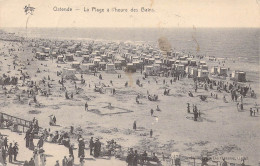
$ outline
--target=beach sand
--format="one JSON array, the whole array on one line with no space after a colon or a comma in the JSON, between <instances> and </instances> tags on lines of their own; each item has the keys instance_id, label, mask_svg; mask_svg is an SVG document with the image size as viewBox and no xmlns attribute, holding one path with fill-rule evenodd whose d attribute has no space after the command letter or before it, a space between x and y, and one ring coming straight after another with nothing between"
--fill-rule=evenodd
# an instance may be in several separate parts
<instances>
[{"instance_id":1,"label":"beach sand","mask_svg":"<svg viewBox=\"0 0 260 166\"><path fill-rule=\"evenodd\" d=\"M104 80L99 80L98 76L88 75L83 76L86 81L86 85L82 85L78 80L77 84L81 89L80 94L75 94L74 89L74 84L67 80L65 84L69 93L74 92L74 99L65 99L65 94L60 89L61 85L57 82L61 77L57 77L56 73L69 64L58 64L51 60L43 61L36 60L31 62L31 65L26 65L26 59L32 59L33 55L31 48L24 43L22 45L5 41L0 43L1 52L7 53L0 56L1 66L1 74L5 73L19 76L18 65L14 72L12 62L14 56L8 56L7 48L12 46L17 50L18 46L24 49L24 51L14 51L13 54L17 54L17 60L27 68L22 71L28 72L32 80L37 81L49 75L53 81L50 81L51 87L51 95L48 97L38 95L37 100L41 103L41 108L28 105L28 99L25 94L21 97L23 102L18 102L16 94L9 94L10 98L4 95L4 91L0 89L0 98L1 112L28 120L32 120L34 116L39 122L40 127L60 131L69 131L70 126L74 126L76 133L81 133L86 140L89 140L91 136L98 138L104 143L109 140L113 139L122 146L126 154L127 149L131 147L138 150L140 153L146 150L150 153L155 151L160 157L162 152L167 155L175 151L186 157L184 161L186 166L193 162L192 157L200 156L203 151L206 151L213 156L235 157L236 159L226 161L240 163L239 157L243 156L247 157L246 164L257 165L259 161L260 143L259 114L255 117L249 117L249 108L253 106L259 99L247 98L244 99L244 111L237 111L236 102L232 102L230 95L225 92L220 93L216 89L212 91L206 91L201 88L197 93L193 93L195 97L189 97L187 92L193 89L194 84L192 79L184 78L170 85L170 78L158 77L157 85L152 76L143 81L141 73L126 74L122 71L117 71L117 73L122 74L122 78L117 78L117 74L109 74L105 72L101 72ZM46 160L52 165L57 160L62 160L64 155L68 155L68 151L62 146L46 144L46 152L53 156ZM94 91L94 84L99 82L109 85L110 80L113 80L113 86L116 90L115 96L108 92L104 94L100 94ZM193 115L187 113L187 103L196 104L201 113L201 118L197 123L192 120ZM150 101L145 98L140 99L141 104L136 104L135 97L139 94L146 95L148 89L150 94L158 94L159 101ZM103 165L122 164L122 162L113 159L109 160L96 159L95 162L85 161L91 165ZM24 148L23 136L3 130L0 131L19 142L19 146ZM17 158L23 160L31 158L32 153L22 148ZM48 115L56 115L58 126L49 126L49 119ZM251 87L259 94L259 82L250 82ZM155 111L154 116L150 116L150 109L155 109L158 104L161 111ZM226 65L232 69L236 68L238 63L227 62ZM207 101L201 101L197 95L208 95ZM166 87L170 89L170 96L164 96L163 92ZM134 83L139 78L144 87L139 87ZM219 95L218 100L209 96L211 92ZM137 121L137 130L133 132L132 127L134 121ZM227 95L228 103L224 103L222 99L223 95ZM89 111L85 111L84 105L87 100L89 107ZM109 102L114 108L113 110L106 109ZM149 132L151 128L154 134L152 138L149 137ZM127 80L131 87L125 87L124 84ZM39 111L36 114L28 113L33 110ZM41 69L41 73L36 73L37 68ZM163 79L168 83L163 85ZM215 62L208 62L213 66ZM18 87L21 89L28 89L24 87ZM80 79L80 74L75 75ZM8 64L12 65L10 70ZM74 142L77 147L76 138ZM11 85L6 88L11 89ZM17 93L21 93L20 89Z\"/></svg>"}]
</instances>

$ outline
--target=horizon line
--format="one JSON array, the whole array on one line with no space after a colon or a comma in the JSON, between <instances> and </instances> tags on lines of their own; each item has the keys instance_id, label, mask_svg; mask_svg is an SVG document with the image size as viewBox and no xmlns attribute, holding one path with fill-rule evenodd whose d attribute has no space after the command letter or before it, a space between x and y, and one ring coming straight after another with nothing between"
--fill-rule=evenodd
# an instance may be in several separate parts
<instances>
[{"instance_id":1,"label":"horizon line","mask_svg":"<svg viewBox=\"0 0 260 166\"><path fill-rule=\"evenodd\" d=\"M120 29L118 28L122 29L126 28L139 29L143 28L158 29L167 29L174 28L176 29L181 28L185 28L187 29L192 28L190 29L196 28L194 29L198 28L217 29L215 28L224 29L243 29L241 28L248 29L259 29L260 27L201 27L193 26L191 27L27 27L28 28L26 29L35 28L57 28L55 29L64 28L69 28L67 29L76 28L74 29L79 28L87 28L85 29L92 28L90 29L95 28L99 28L116 29ZM0 27L0 29L13 28L26 28L26 27Z\"/></svg>"}]
</instances>

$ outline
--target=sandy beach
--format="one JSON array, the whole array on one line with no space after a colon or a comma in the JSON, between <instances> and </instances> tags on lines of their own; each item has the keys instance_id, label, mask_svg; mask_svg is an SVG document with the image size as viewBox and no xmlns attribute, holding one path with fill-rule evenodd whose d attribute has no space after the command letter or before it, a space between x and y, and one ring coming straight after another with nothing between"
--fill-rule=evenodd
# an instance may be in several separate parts
<instances>
[{"instance_id":1,"label":"sandy beach","mask_svg":"<svg viewBox=\"0 0 260 166\"><path fill-rule=\"evenodd\" d=\"M15 85L5 85L6 90L0 88L0 100L1 112L30 121L35 117L38 121L41 129L49 129L53 131L70 131L70 127L74 126L74 135L71 135L71 141L77 149L77 135L81 134L85 141L87 148L90 137L99 138L104 148L106 141L113 140L122 147L122 156L126 156L129 148L137 149L140 153L146 150L149 155L155 152L163 165L170 165L170 161L166 158L163 162L162 154L167 158L173 152L180 153L182 165L193 165L193 158L197 158L196 165L200 165L200 157L204 153L213 158L208 164L214 166L217 161L222 162L221 157L225 157L229 163L241 164L241 157L246 157L245 164L253 166L259 164L260 146L259 113L252 117L249 111L259 100L248 95L243 98L244 107L242 111L237 109L237 102L232 101L230 93L223 91L218 91L216 86L206 91L203 87L198 87L198 91L194 93L194 82L192 78L185 77L171 83L172 77L153 76L143 79L144 75L138 70L134 73L129 73L119 69L114 73L109 73L105 71L98 71L96 77L93 73L83 74L76 72L74 80L65 79L64 85L68 94L73 93L73 98L67 99L59 81L62 77L57 75L63 68L71 66L73 62L56 63L57 59L48 57L44 60L37 60L33 51L36 47L30 46L30 41L19 42L1 40L0 45L0 68L1 74L20 77L21 75L20 69L30 77L25 80L36 82L43 89L49 90L50 94L46 96L38 94L37 99L39 105L34 104L28 105L29 99L26 92L30 87L23 85L23 80L19 80L15 91ZM12 140L18 142L20 149L18 156L19 161L29 160L32 156L32 152L25 148L24 133L13 133L6 129L0 129L1 134L6 135ZM43 145L47 155L51 155L47 159L47 165L54 165L56 160L62 161L63 156L68 155L68 149L61 145L54 145L47 143ZM105 159L99 158L95 159L89 155L89 150L86 148L85 165L126 165L125 161L118 159ZM251 67L242 62L225 59L225 63L221 63L220 65L230 68L228 75L235 70L241 70L249 73L254 72L259 74L259 68ZM193 113L187 113L187 103L194 105L198 107L201 116L197 122L193 120ZM249 85L259 97L259 80L251 77L250 82L240 83L244 85ZM104 94L99 93L94 91L94 86L103 84L109 86ZM207 56L202 59L206 61L209 68L219 65L218 61L209 61ZM158 101L148 101L147 92L158 95ZM55 115L57 121L55 126L49 126L49 115ZM82 56L74 56L74 61L81 62ZM141 96L139 100L140 104L135 103L137 94ZM44 78L50 87L40 83ZM170 89L169 95L164 95L164 89ZM201 95L208 97L205 101L200 100ZM84 106L87 101L89 111L86 111ZM137 129L133 130L134 120L137 124ZM141 83L141 87L135 83L139 79ZM214 98L210 93L217 94L218 98ZM227 77L225 82L234 82ZM110 93L110 89L115 89L115 94ZM81 83L81 76L85 80L85 84ZM193 98L188 95L189 91L193 93ZM153 136L148 135L152 128ZM153 115L149 114L152 108L154 111ZM75 89L75 82L78 89L78 94ZM222 102L225 95L227 102ZM155 110L159 105L160 111ZM75 163L80 164L77 158ZM97 76L102 75L102 80ZM122 78L117 78L120 73ZM124 86L127 81L129 86ZM111 108L108 108L109 103L111 103ZM17 99L20 94L20 101ZM15 50L10 52L11 48ZM14 62L16 62L14 70Z\"/></svg>"}]
</instances>

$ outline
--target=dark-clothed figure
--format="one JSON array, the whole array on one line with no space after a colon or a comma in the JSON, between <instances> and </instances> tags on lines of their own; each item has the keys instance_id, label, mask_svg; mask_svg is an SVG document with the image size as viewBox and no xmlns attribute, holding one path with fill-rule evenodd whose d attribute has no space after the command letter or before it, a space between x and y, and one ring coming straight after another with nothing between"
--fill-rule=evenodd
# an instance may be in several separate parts
<instances>
[{"instance_id":1,"label":"dark-clothed figure","mask_svg":"<svg viewBox=\"0 0 260 166\"><path fill-rule=\"evenodd\" d=\"M90 151L90 155L93 155L93 151L94 145L93 137L91 137L89 144Z\"/></svg>"},{"instance_id":2,"label":"dark-clothed figure","mask_svg":"<svg viewBox=\"0 0 260 166\"><path fill-rule=\"evenodd\" d=\"M8 142L7 137L5 137L4 142L4 146L7 151L8 148Z\"/></svg>"},{"instance_id":3,"label":"dark-clothed figure","mask_svg":"<svg viewBox=\"0 0 260 166\"><path fill-rule=\"evenodd\" d=\"M73 163L74 157L70 155L68 159L68 161L67 166L73 166Z\"/></svg>"},{"instance_id":4,"label":"dark-clothed figure","mask_svg":"<svg viewBox=\"0 0 260 166\"><path fill-rule=\"evenodd\" d=\"M29 148L29 142L30 134L30 130L27 130L26 134L24 139L26 140L26 147Z\"/></svg>"},{"instance_id":5,"label":"dark-clothed figure","mask_svg":"<svg viewBox=\"0 0 260 166\"><path fill-rule=\"evenodd\" d=\"M65 155L62 161L62 166L67 166L68 165L68 161L66 157Z\"/></svg>"},{"instance_id":6,"label":"dark-clothed figure","mask_svg":"<svg viewBox=\"0 0 260 166\"><path fill-rule=\"evenodd\" d=\"M253 111L251 107L250 110L250 116L253 116Z\"/></svg>"},{"instance_id":7,"label":"dark-clothed figure","mask_svg":"<svg viewBox=\"0 0 260 166\"><path fill-rule=\"evenodd\" d=\"M133 166L137 166L138 164L138 154L136 149L135 152L133 156Z\"/></svg>"},{"instance_id":8,"label":"dark-clothed figure","mask_svg":"<svg viewBox=\"0 0 260 166\"><path fill-rule=\"evenodd\" d=\"M69 148L69 153L74 160L73 147L71 144Z\"/></svg>"},{"instance_id":9,"label":"dark-clothed figure","mask_svg":"<svg viewBox=\"0 0 260 166\"><path fill-rule=\"evenodd\" d=\"M94 148L94 157L99 157L100 155L101 147L101 143L98 138L97 140L96 138L96 140Z\"/></svg>"},{"instance_id":10,"label":"dark-clothed figure","mask_svg":"<svg viewBox=\"0 0 260 166\"><path fill-rule=\"evenodd\" d=\"M16 142L13 148L14 160L15 161L17 161L18 150L18 146Z\"/></svg>"},{"instance_id":11,"label":"dark-clothed figure","mask_svg":"<svg viewBox=\"0 0 260 166\"><path fill-rule=\"evenodd\" d=\"M153 130L151 128L150 133L150 137L154 136L153 135Z\"/></svg>"},{"instance_id":12,"label":"dark-clothed figure","mask_svg":"<svg viewBox=\"0 0 260 166\"><path fill-rule=\"evenodd\" d=\"M136 122L135 120L133 124L133 128L135 131L137 127Z\"/></svg>"},{"instance_id":13,"label":"dark-clothed figure","mask_svg":"<svg viewBox=\"0 0 260 166\"><path fill-rule=\"evenodd\" d=\"M80 156L84 155L85 156L84 150L85 148L85 144L83 139L81 139L83 138L79 139L78 150L78 156L80 159Z\"/></svg>"},{"instance_id":14,"label":"dark-clothed figure","mask_svg":"<svg viewBox=\"0 0 260 166\"><path fill-rule=\"evenodd\" d=\"M9 144L8 153L9 159L9 163L12 163L13 155L14 154L13 150L12 143Z\"/></svg>"},{"instance_id":15,"label":"dark-clothed figure","mask_svg":"<svg viewBox=\"0 0 260 166\"><path fill-rule=\"evenodd\" d=\"M44 141L42 136L41 136L37 144L38 147L41 148L43 147Z\"/></svg>"},{"instance_id":16,"label":"dark-clothed figure","mask_svg":"<svg viewBox=\"0 0 260 166\"><path fill-rule=\"evenodd\" d=\"M87 110L88 112L88 103L86 101L85 106L85 112Z\"/></svg>"},{"instance_id":17,"label":"dark-clothed figure","mask_svg":"<svg viewBox=\"0 0 260 166\"><path fill-rule=\"evenodd\" d=\"M31 160L29 162L29 166L35 166L35 163L33 158L31 158Z\"/></svg>"},{"instance_id":18,"label":"dark-clothed figure","mask_svg":"<svg viewBox=\"0 0 260 166\"><path fill-rule=\"evenodd\" d=\"M134 155L133 150L134 149L130 148L130 152L129 150L126 160L126 161L128 165L128 166L132 166L133 164L133 159Z\"/></svg>"},{"instance_id":19,"label":"dark-clothed figure","mask_svg":"<svg viewBox=\"0 0 260 166\"><path fill-rule=\"evenodd\" d=\"M29 137L29 148L30 150L34 150L33 136L33 134L30 134Z\"/></svg>"},{"instance_id":20,"label":"dark-clothed figure","mask_svg":"<svg viewBox=\"0 0 260 166\"><path fill-rule=\"evenodd\" d=\"M2 154L3 162L6 163L7 152L5 148L4 147L3 145L1 150L2 152Z\"/></svg>"},{"instance_id":21,"label":"dark-clothed figure","mask_svg":"<svg viewBox=\"0 0 260 166\"><path fill-rule=\"evenodd\" d=\"M190 105L191 104L187 103L187 112L190 113Z\"/></svg>"}]
</instances>

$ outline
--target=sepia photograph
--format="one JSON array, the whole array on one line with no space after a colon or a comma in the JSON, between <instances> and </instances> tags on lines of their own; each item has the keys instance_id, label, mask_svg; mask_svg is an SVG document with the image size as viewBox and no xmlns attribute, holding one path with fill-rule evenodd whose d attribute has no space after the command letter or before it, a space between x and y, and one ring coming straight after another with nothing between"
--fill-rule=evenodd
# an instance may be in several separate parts
<instances>
[{"instance_id":1,"label":"sepia photograph","mask_svg":"<svg viewBox=\"0 0 260 166\"><path fill-rule=\"evenodd\" d=\"M254 0L94 0L0 0L0 166L260 166L260 102L259 98L260 92L260 0Z\"/></svg>"}]
</instances>

